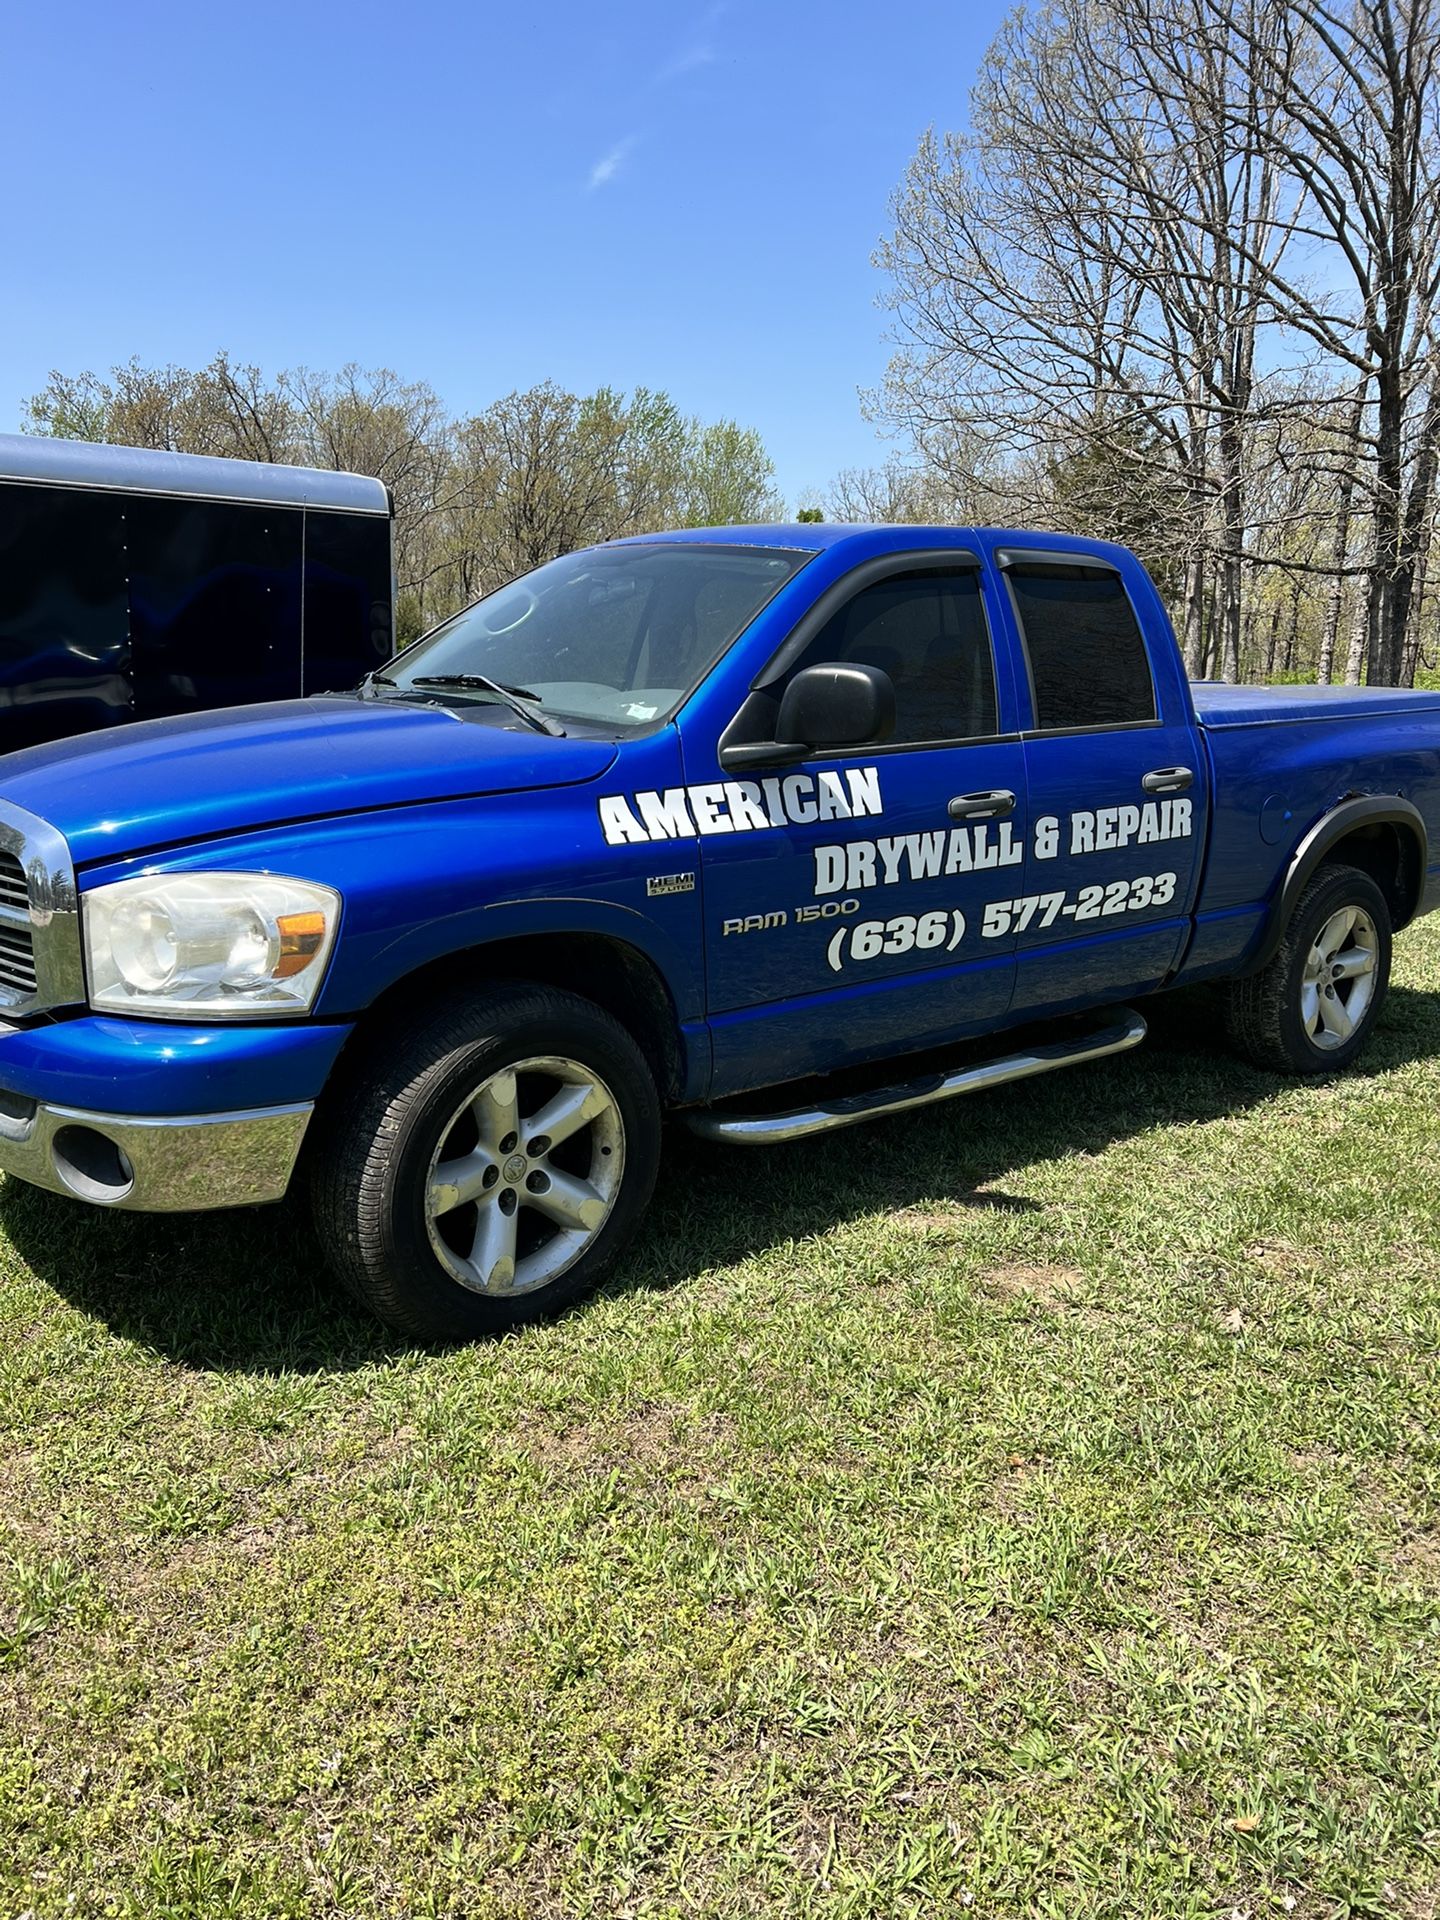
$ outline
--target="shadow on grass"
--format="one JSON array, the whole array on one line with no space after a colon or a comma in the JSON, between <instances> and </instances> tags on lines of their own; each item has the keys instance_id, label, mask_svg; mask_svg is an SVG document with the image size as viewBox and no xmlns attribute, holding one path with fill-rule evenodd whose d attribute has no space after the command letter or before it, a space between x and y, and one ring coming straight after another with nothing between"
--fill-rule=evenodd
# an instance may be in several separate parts
<instances>
[{"instance_id":1,"label":"shadow on grass","mask_svg":"<svg viewBox=\"0 0 1440 1920\"><path fill-rule=\"evenodd\" d=\"M723 1148L703 1143L678 1126L669 1132L655 1204L636 1245L606 1283L610 1294L680 1285L697 1274L863 1214L939 1202L1038 1212L1037 1203L996 1190L1009 1171L1069 1152L1093 1154L1140 1131L1237 1115L1295 1083L1255 1070L1222 1050L1218 1000L1202 989L1160 999L1146 1007L1151 1037L1134 1053L793 1146L764 1150ZM328 1276L321 1250L301 1206L184 1216L108 1214L8 1181L0 1192L0 1225L35 1276L122 1336L190 1366L249 1372L349 1370L414 1349L350 1304ZM1440 1053L1440 998L1397 987L1391 991L1382 1024L1355 1074L1370 1076Z\"/></svg>"}]
</instances>

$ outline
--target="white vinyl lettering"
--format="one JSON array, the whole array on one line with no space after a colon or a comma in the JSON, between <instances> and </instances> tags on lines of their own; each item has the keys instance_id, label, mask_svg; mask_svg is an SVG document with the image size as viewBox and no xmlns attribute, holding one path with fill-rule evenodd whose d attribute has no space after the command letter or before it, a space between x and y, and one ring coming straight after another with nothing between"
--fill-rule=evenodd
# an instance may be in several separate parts
<instances>
[{"instance_id":1,"label":"white vinyl lettering","mask_svg":"<svg viewBox=\"0 0 1440 1920\"><path fill-rule=\"evenodd\" d=\"M815 891L818 896L845 889L851 892L908 881L919 882L953 874L1018 865L1025 850L1006 823L992 840L988 824L857 841L815 849Z\"/></svg>"},{"instance_id":2,"label":"white vinyl lettering","mask_svg":"<svg viewBox=\"0 0 1440 1920\"><path fill-rule=\"evenodd\" d=\"M771 823L762 805L760 789L755 783L749 781L725 782L725 794L732 820L737 831L764 829Z\"/></svg>"},{"instance_id":3,"label":"white vinyl lettering","mask_svg":"<svg viewBox=\"0 0 1440 1920\"><path fill-rule=\"evenodd\" d=\"M820 819L849 818L852 811L845 786L838 773L826 770L819 774L817 784L817 805Z\"/></svg>"},{"instance_id":4,"label":"white vinyl lettering","mask_svg":"<svg viewBox=\"0 0 1440 1920\"><path fill-rule=\"evenodd\" d=\"M846 778L850 792L851 811L855 817L878 816L883 812L879 787L878 768L851 768L846 770Z\"/></svg>"},{"instance_id":5,"label":"white vinyl lettering","mask_svg":"<svg viewBox=\"0 0 1440 1920\"><path fill-rule=\"evenodd\" d=\"M815 864L814 889L817 896L840 891L845 884L847 862L846 857L847 851L844 846L832 845L816 848L814 852Z\"/></svg>"},{"instance_id":6,"label":"white vinyl lettering","mask_svg":"<svg viewBox=\"0 0 1440 1920\"><path fill-rule=\"evenodd\" d=\"M905 842L903 837L881 839L875 844L885 868L884 883L893 884L900 879L900 861L904 851Z\"/></svg>"},{"instance_id":7,"label":"white vinyl lettering","mask_svg":"<svg viewBox=\"0 0 1440 1920\"><path fill-rule=\"evenodd\" d=\"M935 877L940 873L946 838L945 834L939 831L920 835L906 835L906 841L912 877L918 880Z\"/></svg>"},{"instance_id":8,"label":"white vinyl lettering","mask_svg":"<svg viewBox=\"0 0 1440 1920\"><path fill-rule=\"evenodd\" d=\"M1070 816L1070 853L1076 855L1191 836L1193 807L1190 798L1077 811ZM1049 857L1040 846L1040 828L1046 822L1036 821L1036 857Z\"/></svg>"},{"instance_id":9,"label":"white vinyl lettering","mask_svg":"<svg viewBox=\"0 0 1440 1920\"><path fill-rule=\"evenodd\" d=\"M814 780L808 775L793 775L782 781L782 790L787 818L798 824L810 824L816 820L818 808L813 797Z\"/></svg>"},{"instance_id":10,"label":"white vinyl lettering","mask_svg":"<svg viewBox=\"0 0 1440 1920\"><path fill-rule=\"evenodd\" d=\"M732 832L735 824L728 814L722 811L725 798L725 788L722 782L692 786L688 791L698 833L706 835Z\"/></svg>"},{"instance_id":11,"label":"white vinyl lettering","mask_svg":"<svg viewBox=\"0 0 1440 1920\"><path fill-rule=\"evenodd\" d=\"M759 831L884 813L878 770L872 766L733 781L709 782L630 795L608 795L598 798L597 807L602 832L608 845L621 845L647 841Z\"/></svg>"},{"instance_id":12,"label":"white vinyl lettering","mask_svg":"<svg viewBox=\"0 0 1440 1920\"><path fill-rule=\"evenodd\" d=\"M693 837L695 829L687 809L685 788L671 788L662 793L646 792L636 794L636 803L650 840L670 838Z\"/></svg>"},{"instance_id":13,"label":"white vinyl lettering","mask_svg":"<svg viewBox=\"0 0 1440 1920\"><path fill-rule=\"evenodd\" d=\"M769 825L778 827L786 824L786 816L781 785L778 778L768 777L762 780L761 785L764 793Z\"/></svg>"},{"instance_id":14,"label":"white vinyl lettering","mask_svg":"<svg viewBox=\"0 0 1440 1920\"><path fill-rule=\"evenodd\" d=\"M598 801L601 824L607 844L615 844L648 842L651 836L647 829L636 819L625 799L620 796L605 796Z\"/></svg>"}]
</instances>

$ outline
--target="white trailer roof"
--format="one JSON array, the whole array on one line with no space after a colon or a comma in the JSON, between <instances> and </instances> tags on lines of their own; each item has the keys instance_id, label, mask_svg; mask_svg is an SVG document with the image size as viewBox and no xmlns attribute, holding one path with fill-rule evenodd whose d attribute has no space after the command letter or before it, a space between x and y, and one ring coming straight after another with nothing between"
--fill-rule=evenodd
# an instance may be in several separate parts
<instances>
[{"instance_id":1,"label":"white trailer roof","mask_svg":"<svg viewBox=\"0 0 1440 1920\"><path fill-rule=\"evenodd\" d=\"M0 434L0 482L19 481L56 486L287 506L390 516L389 489L371 476L242 460L56 439L45 436Z\"/></svg>"}]
</instances>

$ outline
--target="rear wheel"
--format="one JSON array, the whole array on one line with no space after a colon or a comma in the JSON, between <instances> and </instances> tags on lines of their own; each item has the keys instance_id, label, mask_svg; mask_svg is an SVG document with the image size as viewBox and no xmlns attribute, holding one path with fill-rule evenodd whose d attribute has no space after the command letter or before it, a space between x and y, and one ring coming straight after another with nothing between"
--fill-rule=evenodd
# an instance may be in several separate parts
<instances>
[{"instance_id":1,"label":"rear wheel","mask_svg":"<svg viewBox=\"0 0 1440 1920\"><path fill-rule=\"evenodd\" d=\"M352 1292L389 1324L421 1338L454 1340L497 1331L556 1312L593 1286L632 1234L653 1190L659 1151L659 1105L653 1081L635 1040L608 1015L580 997L539 987L503 986L446 1001L394 1036L369 1069L358 1096L323 1119L312 1175L315 1220L332 1266Z\"/></svg>"},{"instance_id":2,"label":"rear wheel","mask_svg":"<svg viewBox=\"0 0 1440 1920\"><path fill-rule=\"evenodd\" d=\"M1288 1073L1317 1074L1341 1069L1354 1059L1370 1035L1388 988L1393 933L1388 905L1377 884L1359 869L1337 864L1322 866L1300 895L1277 953L1263 970L1229 986L1229 1031L1238 1048L1259 1065Z\"/></svg>"}]
</instances>

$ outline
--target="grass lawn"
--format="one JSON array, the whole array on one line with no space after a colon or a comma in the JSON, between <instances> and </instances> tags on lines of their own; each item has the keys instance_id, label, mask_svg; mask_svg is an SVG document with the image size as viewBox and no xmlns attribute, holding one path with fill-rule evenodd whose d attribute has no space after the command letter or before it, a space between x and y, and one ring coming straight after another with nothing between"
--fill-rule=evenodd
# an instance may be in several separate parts
<instances>
[{"instance_id":1,"label":"grass lawn","mask_svg":"<svg viewBox=\"0 0 1440 1920\"><path fill-rule=\"evenodd\" d=\"M1151 1044L1122 1059L767 1155L671 1142L653 1222L610 1291L561 1323L460 1352L408 1351L332 1295L303 1227L281 1214L171 1221L103 1216L9 1185L0 1201L0 1916L281 1916L1057 1915L1435 1915L1440 1898L1440 1222L1440 926L1405 935L1397 987L1364 1071L1324 1086L1256 1074L1209 1041L1208 997L1166 1003Z\"/></svg>"}]
</instances>

